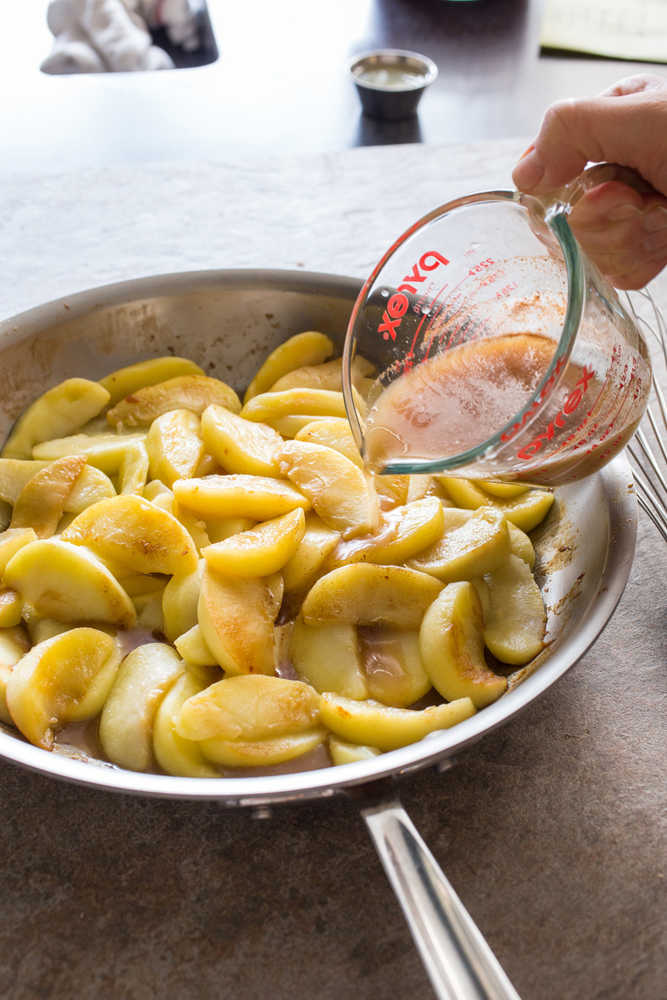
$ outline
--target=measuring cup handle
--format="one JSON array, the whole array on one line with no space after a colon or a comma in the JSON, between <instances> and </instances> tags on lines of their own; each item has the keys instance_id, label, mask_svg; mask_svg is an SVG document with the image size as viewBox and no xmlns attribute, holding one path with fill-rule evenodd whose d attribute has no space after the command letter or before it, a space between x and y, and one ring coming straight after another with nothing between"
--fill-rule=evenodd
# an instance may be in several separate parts
<instances>
[{"instance_id":1,"label":"measuring cup handle","mask_svg":"<svg viewBox=\"0 0 667 1000\"><path fill-rule=\"evenodd\" d=\"M496 958L399 802L393 801L363 809L362 813L387 875L400 903L412 934L439 1000L521 1000Z\"/></svg>"},{"instance_id":2,"label":"measuring cup handle","mask_svg":"<svg viewBox=\"0 0 667 1000\"><path fill-rule=\"evenodd\" d=\"M622 183L641 194L659 194L637 171L632 168L612 163L603 162L594 165L584 170L575 180L565 185L549 199L551 203L559 202L571 208L588 191L601 184L613 181Z\"/></svg>"}]
</instances>

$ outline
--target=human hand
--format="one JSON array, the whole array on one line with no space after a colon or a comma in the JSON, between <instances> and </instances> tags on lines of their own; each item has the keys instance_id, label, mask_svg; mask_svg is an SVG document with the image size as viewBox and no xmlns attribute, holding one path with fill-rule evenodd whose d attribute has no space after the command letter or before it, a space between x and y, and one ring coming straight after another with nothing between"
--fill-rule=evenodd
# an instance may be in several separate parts
<instances>
[{"instance_id":1,"label":"human hand","mask_svg":"<svg viewBox=\"0 0 667 1000\"><path fill-rule=\"evenodd\" d=\"M617 288L641 288L667 265L667 80L653 75L641 75L622 80L598 97L560 102L547 109L537 138L513 170L513 180L519 190L535 195L553 192L579 175L588 162L607 161L634 168L655 190L649 194L642 194L619 181L608 181L590 190L577 202L569 217L571 227L585 252Z\"/></svg>"}]
</instances>

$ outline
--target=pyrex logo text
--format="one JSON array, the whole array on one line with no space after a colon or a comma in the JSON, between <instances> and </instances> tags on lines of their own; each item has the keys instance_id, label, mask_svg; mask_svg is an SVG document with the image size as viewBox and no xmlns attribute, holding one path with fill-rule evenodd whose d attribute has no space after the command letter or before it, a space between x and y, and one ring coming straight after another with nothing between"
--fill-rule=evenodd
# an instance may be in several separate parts
<instances>
[{"instance_id":1,"label":"pyrex logo text","mask_svg":"<svg viewBox=\"0 0 667 1000\"><path fill-rule=\"evenodd\" d=\"M406 293L415 294L417 290L416 286L426 280L427 274L421 272L430 272L441 266L449 265L449 260L436 251L428 251L421 256L417 264L413 265L412 272L404 277L396 292L392 294L383 313L382 321L378 327L378 332L382 334L383 339L395 341L402 318L408 310L410 303Z\"/></svg>"}]
</instances>

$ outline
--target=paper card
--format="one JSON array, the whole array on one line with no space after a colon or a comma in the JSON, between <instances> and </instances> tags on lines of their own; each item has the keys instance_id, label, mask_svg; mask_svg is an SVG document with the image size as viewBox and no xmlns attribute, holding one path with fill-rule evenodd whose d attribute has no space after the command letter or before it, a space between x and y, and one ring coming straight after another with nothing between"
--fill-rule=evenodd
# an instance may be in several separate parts
<instances>
[{"instance_id":1,"label":"paper card","mask_svg":"<svg viewBox=\"0 0 667 1000\"><path fill-rule=\"evenodd\" d=\"M667 63L667 0L546 0L540 39L541 47L576 51L629 60Z\"/></svg>"}]
</instances>

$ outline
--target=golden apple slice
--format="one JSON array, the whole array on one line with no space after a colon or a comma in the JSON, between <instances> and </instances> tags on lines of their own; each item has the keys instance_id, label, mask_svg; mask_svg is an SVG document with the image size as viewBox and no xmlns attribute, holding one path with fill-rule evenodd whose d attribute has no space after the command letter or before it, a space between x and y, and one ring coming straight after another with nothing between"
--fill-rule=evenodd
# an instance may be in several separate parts
<instances>
[{"instance_id":1,"label":"golden apple slice","mask_svg":"<svg viewBox=\"0 0 667 1000\"><path fill-rule=\"evenodd\" d=\"M172 647L162 643L149 643L137 647L123 659L101 713L99 728L100 743L107 757L118 766L137 771L154 770L154 759L152 739L153 724L159 703L166 692L183 672L184 665Z\"/></svg>"},{"instance_id":2,"label":"golden apple slice","mask_svg":"<svg viewBox=\"0 0 667 1000\"><path fill-rule=\"evenodd\" d=\"M319 692L330 691L354 699L363 699L368 697L356 627L348 624L332 624L306 625L300 617L296 621L290 637L289 655L297 674Z\"/></svg>"},{"instance_id":3,"label":"golden apple slice","mask_svg":"<svg viewBox=\"0 0 667 1000\"><path fill-rule=\"evenodd\" d=\"M265 476L274 476L278 474L277 458L283 443L281 436L271 427L265 424L247 420L220 406L211 406L204 411L201 421L201 432L205 447L224 470L230 473L236 473Z\"/></svg>"},{"instance_id":4,"label":"golden apple slice","mask_svg":"<svg viewBox=\"0 0 667 1000\"><path fill-rule=\"evenodd\" d=\"M107 413L108 423L115 427L122 426L129 427L148 426L158 417L167 412L179 409L187 409L200 416L210 404L216 404L226 407L234 412L239 412L241 408L240 400L232 388L220 380L202 375L186 375L172 378L160 383L142 388L121 400Z\"/></svg>"},{"instance_id":5,"label":"golden apple slice","mask_svg":"<svg viewBox=\"0 0 667 1000\"><path fill-rule=\"evenodd\" d=\"M174 640L174 644L179 654L188 665L203 667L211 667L218 666L217 660L206 643L200 626L196 624Z\"/></svg>"},{"instance_id":6,"label":"golden apple slice","mask_svg":"<svg viewBox=\"0 0 667 1000\"><path fill-rule=\"evenodd\" d=\"M259 741L228 741L214 738L202 741L198 744L205 757L221 766L239 768L260 767L265 768L292 760L316 749L326 738L326 729L316 728L309 731L275 737Z\"/></svg>"},{"instance_id":7,"label":"golden apple slice","mask_svg":"<svg viewBox=\"0 0 667 1000\"><path fill-rule=\"evenodd\" d=\"M11 627L0 631L0 722L13 726L14 722L9 712L6 700L6 686L14 666L28 651L30 647L30 643L22 627Z\"/></svg>"},{"instance_id":8,"label":"golden apple slice","mask_svg":"<svg viewBox=\"0 0 667 1000\"><path fill-rule=\"evenodd\" d=\"M404 475L389 476L372 473L371 477L376 491L381 509L388 510L400 505L401 506L408 502L408 490L411 477ZM422 499L420 497L414 497L410 500Z\"/></svg>"},{"instance_id":9,"label":"golden apple slice","mask_svg":"<svg viewBox=\"0 0 667 1000\"><path fill-rule=\"evenodd\" d=\"M207 518L205 522L208 536L211 543L216 543L251 528L255 522L248 518L237 517L239 518L228 517L230 518Z\"/></svg>"},{"instance_id":10,"label":"golden apple slice","mask_svg":"<svg viewBox=\"0 0 667 1000\"><path fill-rule=\"evenodd\" d=\"M461 525L447 532L433 545L411 560L410 564L413 568L430 574L445 582L469 579L493 571L510 556L510 539L507 524L502 514L490 507L479 509Z\"/></svg>"},{"instance_id":11,"label":"golden apple slice","mask_svg":"<svg viewBox=\"0 0 667 1000\"><path fill-rule=\"evenodd\" d=\"M471 700L464 697L450 703L432 706L420 711L387 706L371 700L357 701L328 693L320 695L320 715L322 723L334 734L347 742L374 746L384 752L414 743L434 731L448 728L475 714L475 708Z\"/></svg>"},{"instance_id":12,"label":"golden apple slice","mask_svg":"<svg viewBox=\"0 0 667 1000\"><path fill-rule=\"evenodd\" d=\"M197 607L205 565L203 558L190 573L172 576L165 586L162 597L162 606L165 630L165 635L172 642L197 624Z\"/></svg>"},{"instance_id":13,"label":"golden apple slice","mask_svg":"<svg viewBox=\"0 0 667 1000\"><path fill-rule=\"evenodd\" d=\"M314 365L304 365L291 371L284 375L271 385L270 392L276 392L296 388L316 388L335 391L342 391L342 362L339 358L334 360ZM367 379L375 370L373 365L365 359L359 356L353 359L351 366L351 380L354 387L359 391L366 388Z\"/></svg>"},{"instance_id":14,"label":"golden apple slice","mask_svg":"<svg viewBox=\"0 0 667 1000\"><path fill-rule=\"evenodd\" d=\"M353 463L339 453L328 447L303 441L285 442L280 457L280 469L311 502L316 512L329 527L342 532L345 538L373 530L377 525L379 516L377 498L369 478Z\"/></svg>"},{"instance_id":15,"label":"golden apple slice","mask_svg":"<svg viewBox=\"0 0 667 1000\"><path fill-rule=\"evenodd\" d=\"M14 554L20 549L37 538L35 531L31 528L9 528L0 534L0 580L4 572L7 564Z\"/></svg>"},{"instance_id":16,"label":"golden apple slice","mask_svg":"<svg viewBox=\"0 0 667 1000\"><path fill-rule=\"evenodd\" d=\"M113 637L97 629L84 627L72 629L36 645L16 663L7 681L6 694L8 708L16 726L30 742L45 749L53 748L55 731L67 722L82 721L93 717L99 713L107 697L122 658L121 646Z\"/></svg>"},{"instance_id":17,"label":"golden apple slice","mask_svg":"<svg viewBox=\"0 0 667 1000\"><path fill-rule=\"evenodd\" d=\"M203 479L177 480L172 487L179 504L204 518L248 517L256 521L265 521L300 507L307 510L310 506L310 500L284 481L267 477L237 474L210 476Z\"/></svg>"},{"instance_id":18,"label":"golden apple slice","mask_svg":"<svg viewBox=\"0 0 667 1000\"><path fill-rule=\"evenodd\" d=\"M184 739L176 732L176 722L184 702L207 686L210 681L206 675L188 669L176 680L161 701L154 720L153 731L153 748L156 760L163 771L171 775L199 778L219 778L219 771L207 762L196 742Z\"/></svg>"},{"instance_id":19,"label":"golden apple slice","mask_svg":"<svg viewBox=\"0 0 667 1000\"><path fill-rule=\"evenodd\" d=\"M71 378L49 389L30 406L18 420L3 449L2 456L9 458L28 459L32 457L33 446L46 439L70 434L96 416L108 404L109 392L96 382L80 378Z\"/></svg>"},{"instance_id":20,"label":"golden apple slice","mask_svg":"<svg viewBox=\"0 0 667 1000\"><path fill-rule=\"evenodd\" d=\"M149 474L149 456L144 442L138 442L127 447L118 471L119 493L124 494L142 494Z\"/></svg>"},{"instance_id":21,"label":"golden apple slice","mask_svg":"<svg viewBox=\"0 0 667 1000\"><path fill-rule=\"evenodd\" d=\"M354 563L335 569L319 579L309 591L302 608L303 620L308 624L331 622L365 625L386 624L408 629L419 628L424 614L442 589L442 583L430 575L407 568L360 563Z\"/></svg>"},{"instance_id":22,"label":"golden apple slice","mask_svg":"<svg viewBox=\"0 0 667 1000\"><path fill-rule=\"evenodd\" d=\"M491 480L480 480L477 484L482 490L492 496L503 500L512 499L524 493L531 488L529 484L489 481Z\"/></svg>"},{"instance_id":23,"label":"golden apple slice","mask_svg":"<svg viewBox=\"0 0 667 1000\"><path fill-rule=\"evenodd\" d=\"M483 632L484 641L492 654L501 662L517 665L524 665L543 649L546 624L546 614L541 593L526 562L518 556L511 555L505 564L488 575L485 579L488 586L490 601L489 613L486 617Z\"/></svg>"},{"instance_id":24,"label":"golden apple slice","mask_svg":"<svg viewBox=\"0 0 667 1000\"><path fill-rule=\"evenodd\" d=\"M113 406L119 401L143 388L157 384L179 376L194 375L204 375L203 370L191 360L175 356L165 356L136 363L114 371L99 381L100 385L108 391L110 397L107 405Z\"/></svg>"},{"instance_id":25,"label":"golden apple slice","mask_svg":"<svg viewBox=\"0 0 667 1000\"><path fill-rule=\"evenodd\" d=\"M118 434L107 432L95 435L79 434L66 437L46 440L33 448L33 457L38 460L52 461L58 458L75 455L84 455L89 464L106 473L115 474L126 460L128 450L145 441L145 434Z\"/></svg>"},{"instance_id":26,"label":"golden apple slice","mask_svg":"<svg viewBox=\"0 0 667 1000\"><path fill-rule=\"evenodd\" d=\"M434 476L457 507L462 508L475 509L481 506L488 506L490 502L489 494L485 493L478 484L468 479L443 475Z\"/></svg>"},{"instance_id":27,"label":"golden apple slice","mask_svg":"<svg viewBox=\"0 0 667 1000\"><path fill-rule=\"evenodd\" d=\"M317 331L305 331L289 338L270 353L249 385L244 397L245 404L255 396L265 392L281 377L301 365L314 365L326 361L334 352L334 346L329 337Z\"/></svg>"},{"instance_id":28,"label":"golden apple slice","mask_svg":"<svg viewBox=\"0 0 667 1000\"><path fill-rule=\"evenodd\" d=\"M68 631L71 627L71 623L65 623L59 622L52 618L40 617L29 607L24 609L25 621L31 644L35 645L62 633Z\"/></svg>"},{"instance_id":29,"label":"golden apple slice","mask_svg":"<svg viewBox=\"0 0 667 1000\"><path fill-rule=\"evenodd\" d=\"M280 430L279 421L288 417L309 416L312 421L318 417L346 417L346 412L342 393L329 390L305 388L296 388L278 392L267 392L252 398L242 409L241 416L246 419L266 424ZM365 413L365 403L357 392L355 399L361 413Z\"/></svg>"},{"instance_id":30,"label":"golden apple slice","mask_svg":"<svg viewBox=\"0 0 667 1000\"><path fill-rule=\"evenodd\" d=\"M132 598L137 616L136 627L151 633L155 636L164 635L164 625L162 609L162 591L151 593L140 594Z\"/></svg>"},{"instance_id":31,"label":"golden apple slice","mask_svg":"<svg viewBox=\"0 0 667 1000\"><path fill-rule=\"evenodd\" d=\"M104 500L88 508L75 518L62 535L63 541L89 548L103 559L110 559L135 572L185 575L197 568L197 554L191 537L177 519L151 502L134 495L127 495Z\"/></svg>"},{"instance_id":32,"label":"golden apple slice","mask_svg":"<svg viewBox=\"0 0 667 1000\"><path fill-rule=\"evenodd\" d=\"M22 596L16 591L11 589L2 589L0 592L0 629L10 628L19 625L22 616L23 604Z\"/></svg>"},{"instance_id":33,"label":"golden apple slice","mask_svg":"<svg viewBox=\"0 0 667 1000\"><path fill-rule=\"evenodd\" d=\"M534 566L536 557L535 550L530 537L522 530L510 521L508 521L508 527L511 553L522 559L532 570Z\"/></svg>"},{"instance_id":34,"label":"golden apple slice","mask_svg":"<svg viewBox=\"0 0 667 1000\"><path fill-rule=\"evenodd\" d=\"M367 689L369 698L384 704L402 708L408 707L428 693L431 688L431 682L422 664L419 649L419 637L417 631L404 631L384 627L380 628L360 628L358 637Z\"/></svg>"},{"instance_id":35,"label":"golden apple slice","mask_svg":"<svg viewBox=\"0 0 667 1000\"><path fill-rule=\"evenodd\" d=\"M204 572L198 607L198 620L205 642L222 668L229 674L257 673L273 674L275 665L274 624L282 599L282 579L273 577L268 579L231 577L214 572L207 566Z\"/></svg>"},{"instance_id":36,"label":"golden apple slice","mask_svg":"<svg viewBox=\"0 0 667 1000\"><path fill-rule=\"evenodd\" d=\"M194 476L204 454L204 444L200 435L200 422L196 413L183 409L176 409L162 414L153 421L146 439L146 446L149 458L150 479L159 479L170 487L176 479L185 479Z\"/></svg>"},{"instance_id":37,"label":"golden apple slice","mask_svg":"<svg viewBox=\"0 0 667 1000\"><path fill-rule=\"evenodd\" d=\"M447 496L446 492L440 486L439 482L434 476L423 474L413 474L408 477L408 484L406 502L411 502L429 496ZM383 475L378 478L385 478Z\"/></svg>"},{"instance_id":38,"label":"golden apple slice","mask_svg":"<svg viewBox=\"0 0 667 1000\"><path fill-rule=\"evenodd\" d=\"M435 497L428 497L383 513L378 531L373 534L339 542L330 559L330 566L334 567L352 562L367 562L400 565L440 539L445 524L441 501Z\"/></svg>"},{"instance_id":39,"label":"golden apple slice","mask_svg":"<svg viewBox=\"0 0 667 1000\"><path fill-rule=\"evenodd\" d=\"M469 697L477 708L481 708L496 700L507 688L506 678L495 674L486 665L484 653L482 608L476 591L471 583L464 581L447 585L425 614L420 630L419 641L422 663L437 691L449 701Z\"/></svg>"},{"instance_id":40,"label":"golden apple slice","mask_svg":"<svg viewBox=\"0 0 667 1000\"><path fill-rule=\"evenodd\" d=\"M375 747L369 746L364 746L346 742L334 736L329 736L328 741L328 748L330 756L334 765L338 766L349 763L369 760L380 755L381 751Z\"/></svg>"},{"instance_id":41,"label":"golden apple slice","mask_svg":"<svg viewBox=\"0 0 667 1000\"><path fill-rule=\"evenodd\" d=\"M296 509L280 517L258 524L254 527L203 549L202 553L209 567L217 572L234 576L259 577L269 576L282 568L294 555L305 532L305 517L302 507Z\"/></svg>"},{"instance_id":42,"label":"golden apple slice","mask_svg":"<svg viewBox=\"0 0 667 1000\"><path fill-rule=\"evenodd\" d=\"M52 536L56 531L64 511L67 499L86 464L86 459L81 456L71 456L56 460L37 472L25 485L16 501L13 512L10 528L17 529L32 528L38 537L45 538Z\"/></svg>"},{"instance_id":43,"label":"golden apple slice","mask_svg":"<svg viewBox=\"0 0 667 1000\"><path fill-rule=\"evenodd\" d=\"M314 420L302 427L295 435L295 439L329 447L343 455L357 466L363 469L363 462L349 425L347 419L340 417L322 417ZM375 477L375 481L382 477Z\"/></svg>"},{"instance_id":44,"label":"golden apple slice","mask_svg":"<svg viewBox=\"0 0 667 1000\"><path fill-rule=\"evenodd\" d=\"M292 593L300 593L308 589L315 580L320 570L340 539L340 533L325 525L315 514L309 513L306 517L304 535L294 555L285 565L282 571L284 580L285 590Z\"/></svg>"},{"instance_id":45,"label":"golden apple slice","mask_svg":"<svg viewBox=\"0 0 667 1000\"><path fill-rule=\"evenodd\" d=\"M438 475L438 480L444 485L449 495L459 507L474 509L484 506L491 506L502 513L508 521L514 524L525 532L532 531L546 516L554 501L554 495L550 491L534 488L530 488L511 498L503 500L493 498L476 484L468 480Z\"/></svg>"},{"instance_id":46,"label":"golden apple slice","mask_svg":"<svg viewBox=\"0 0 667 1000\"><path fill-rule=\"evenodd\" d=\"M131 600L105 565L89 549L55 538L38 540L23 547L10 560L5 570L4 581L6 585L18 591L25 602L33 606L39 615L65 622L102 622L127 627L134 625L136 616Z\"/></svg>"},{"instance_id":47,"label":"golden apple slice","mask_svg":"<svg viewBox=\"0 0 667 1000\"><path fill-rule=\"evenodd\" d=\"M177 731L184 738L197 741L214 739L248 741L263 740L310 730L319 724L319 695L308 683L269 676L246 675L226 678L218 681L192 697L183 705L177 724Z\"/></svg>"},{"instance_id":48,"label":"golden apple slice","mask_svg":"<svg viewBox=\"0 0 667 1000\"><path fill-rule=\"evenodd\" d=\"M101 471L86 464L65 502L65 512L78 513L92 503L104 498L117 495L108 477ZM47 460L0 459L0 500L14 505L25 486L39 471L50 464Z\"/></svg>"}]
</instances>

